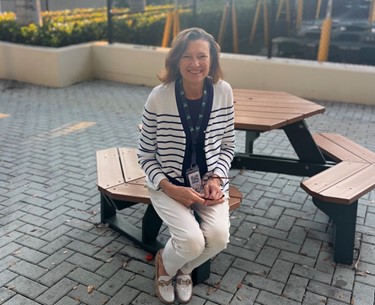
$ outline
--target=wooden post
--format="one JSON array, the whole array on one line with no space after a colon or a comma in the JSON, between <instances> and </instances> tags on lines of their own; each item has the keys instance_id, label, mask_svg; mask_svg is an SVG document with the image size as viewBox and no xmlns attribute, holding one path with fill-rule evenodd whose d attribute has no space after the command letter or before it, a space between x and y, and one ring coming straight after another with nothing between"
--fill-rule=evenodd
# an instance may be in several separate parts
<instances>
[{"instance_id":1,"label":"wooden post","mask_svg":"<svg viewBox=\"0 0 375 305\"><path fill-rule=\"evenodd\" d=\"M111 44L113 43L113 30L112 13L112 0L107 0L107 20L108 38L108 43Z\"/></svg>"},{"instance_id":2,"label":"wooden post","mask_svg":"<svg viewBox=\"0 0 375 305\"><path fill-rule=\"evenodd\" d=\"M368 22L371 27L373 22L374 24L375 20L375 0L372 0L369 11L369 15Z\"/></svg>"},{"instance_id":3,"label":"wooden post","mask_svg":"<svg viewBox=\"0 0 375 305\"><path fill-rule=\"evenodd\" d=\"M174 14L173 19L173 38L177 36L177 35L180 31L180 26L179 11L177 7L174 11L173 16Z\"/></svg>"},{"instance_id":4,"label":"wooden post","mask_svg":"<svg viewBox=\"0 0 375 305\"><path fill-rule=\"evenodd\" d=\"M268 47L269 39L269 25L268 8L268 4L266 0L264 1L263 2L263 11L264 35L264 44L267 48Z\"/></svg>"},{"instance_id":5,"label":"wooden post","mask_svg":"<svg viewBox=\"0 0 375 305\"><path fill-rule=\"evenodd\" d=\"M174 37L176 37L180 30L180 26L179 11L177 7L174 10L169 12L166 19L166 24L165 22L163 37L161 46L164 47L168 47L168 46L170 39L171 31L174 39Z\"/></svg>"},{"instance_id":6,"label":"wooden post","mask_svg":"<svg viewBox=\"0 0 375 305\"><path fill-rule=\"evenodd\" d=\"M300 29L302 25L303 15L303 7L304 5L303 0L298 0L297 14L296 23L296 29L298 30Z\"/></svg>"},{"instance_id":7,"label":"wooden post","mask_svg":"<svg viewBox=\"0 0 375 305\"><path fill-rule=\"evenodd\" d=\"M270 58L272 57L272 49L273 45L272 40L274 36L275 20L275 14L276 6L275 1L277 0L271 0L270 11L270 16L269 21L270 19L269 32L269 41L267 51L267 57Z\"/></svg>"},{"instance_id":8,"label":"wooden post","mask_svg":"<svg viewBox=\"0 0 375 305\"><path fill-rule=\"evenodd\" d=\"M317 0L317 5L315 18L316 20L319 19L320 15L321 7L322 0Z\"/></svg>"},{"instance_id":9,"label":"wooden post","mask_svg":"<svg viewBox=\"0 0 375 305\"><path fill-rule=\"evenodd\" d=\"M258 0L257 3L256 7L253 21L251 34L250 37L250 44L252 44L254 40L256 32L258 21L260 13L261 5L262 5L261 1L263 0Z\"/></svg>"},{"instance_id":10,"label":"wooden post","mask_svg":"<svg viewBox=\"0 0 375 305\"><path fill-rule=\"evenodd\" d=\"M219 33L218 38L218 43L221 47L224 41L225 32L227 23L229 7L229 2L227 1L224 7L223 13L221 21Z\"/></svg>"},{"instance_id":11,"label":"wooden post","mask_svg":"<svg viewBox=\"0 0 375 305\"><path fill-rule=\"evenodd\" d=\"M162 47L167 47L170 39L170 33L172 25L173 19L173 13L174 12L170 11L167 16L165 25L164 30L162 42Z\"/></svg>"},{"instance_id":12,"label":"wooden post","mask_svg":"<svg viewBox=\"0 0 375 305\"><path fill-rule=\"evenodd\" d=\"M232 13L232 22L233 40L233 51L234 53L238 53L238 39L237 22L237 17L235 5L235 0L232 0L232 7L231 5Z\"/></svg>"},{"instance_id":13,"label":"wooden post","mask_svg":"<svg viewBox=\"0 0 375 305\"><path fill-rule=\"evenodd\" d=\"M332 12L333 0L329 0L328 4L326 17L322 24L320 40L318 54L318 58L317 58L319 62L326 61L328 60L329 49L330 45L330 36L332 23L331 12Z\"/></svg>"}]
</instances>

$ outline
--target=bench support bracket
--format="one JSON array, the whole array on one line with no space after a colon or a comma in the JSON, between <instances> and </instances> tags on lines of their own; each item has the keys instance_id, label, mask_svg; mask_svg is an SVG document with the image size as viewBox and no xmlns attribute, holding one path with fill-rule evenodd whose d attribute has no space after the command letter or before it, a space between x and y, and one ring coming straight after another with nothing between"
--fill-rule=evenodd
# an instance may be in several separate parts
<instances>
[{"instance_id":1,"label":"bench support bracket","mask_svg":"<svg viewBox=\"0 0 375 305\"><path fill-rule=\"evenodd\" d=\"M333 220L334 228L333 240L334 246L334 260L336 263L347 264L349 265L353 263L353 256L355 239L355 235L357 212L358 200L349 205L337 204L334 203L321 201L313 197L313 202L316 206Z\"/></svg>"}]
</instances>

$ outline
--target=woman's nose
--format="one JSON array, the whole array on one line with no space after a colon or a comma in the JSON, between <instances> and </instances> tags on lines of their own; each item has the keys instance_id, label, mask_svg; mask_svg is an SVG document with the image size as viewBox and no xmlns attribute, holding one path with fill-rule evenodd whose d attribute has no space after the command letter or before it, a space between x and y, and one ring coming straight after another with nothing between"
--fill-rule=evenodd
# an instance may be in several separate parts
<instances>
[{"instance_id":1,"label":"woman's nose","mask_svg":"<svg viewBox=\"0 0 375 305\"><path fill-rule=\"evenodd\" d=\"M196 66L200 65L199 64L199 59L197 58L192 58L192 60L191 65Z\"/></svg>"}]
</instances>

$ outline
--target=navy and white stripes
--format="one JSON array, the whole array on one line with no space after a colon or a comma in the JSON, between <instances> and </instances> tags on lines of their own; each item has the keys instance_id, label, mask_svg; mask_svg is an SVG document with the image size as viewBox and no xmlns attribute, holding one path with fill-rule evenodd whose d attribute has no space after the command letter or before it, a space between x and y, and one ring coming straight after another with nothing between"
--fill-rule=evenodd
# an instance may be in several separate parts
<instances>
[{"instance_id":1,"label":"navy and white stripes","mask_svg":"<svg viewBox=\"0 0 375 305\"><path fill-rule=\"evenodd\" d=\"M175 95L175 83L157 85L150 94L144 108L142 119L142 127L138 149L138 156L139 164L145 172L147 177L149 187L153 189L157 189L160 181L168 176L177 180L183 183L182 170L186 144L186 136L179 115ZM213 102L212 109L205 133L205 152L208 172L219 175L221 177L227 177L234 154L235 146L233 97L230 85L226 82L222 80L213 85ZM228 179L224 179L224 190L229 190Z\"/></svg>"}]
</instances>

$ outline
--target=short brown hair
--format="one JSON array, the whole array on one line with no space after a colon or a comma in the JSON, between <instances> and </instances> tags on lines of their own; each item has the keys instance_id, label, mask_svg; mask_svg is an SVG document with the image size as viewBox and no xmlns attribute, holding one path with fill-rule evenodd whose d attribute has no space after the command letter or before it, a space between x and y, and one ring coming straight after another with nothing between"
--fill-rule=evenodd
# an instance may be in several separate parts
<instances>
[{"instance_id":1,"label":"short brown hair","mask_svg":"<svg viewBox=\"0 0 375 305\"><path fill-rule=\"evenodd\" d=\"M195 28L189 28L182 31L174 38L171 48L168 53L165 60L165 68L163 72L163 75L159 75L159 79L164 83L169 83L174 81L180 77L180 72L178 66L178 64L183 54L187 48L189 42L192 41L201 39L209 43L210 55L211 60L209 73L208 75L211 79L212 83L216 83L218 80L223 78L223 74L220 65L219 60L220 46L216 42L213 36L202 29L194 27Z\"/></svg>"}]
</instances>

